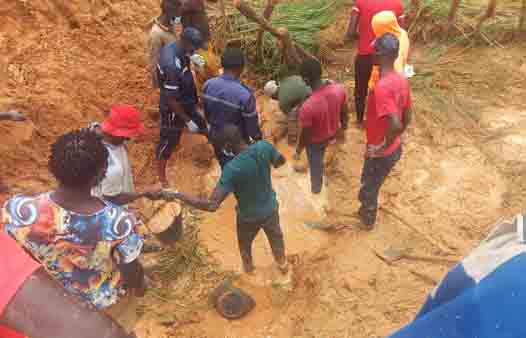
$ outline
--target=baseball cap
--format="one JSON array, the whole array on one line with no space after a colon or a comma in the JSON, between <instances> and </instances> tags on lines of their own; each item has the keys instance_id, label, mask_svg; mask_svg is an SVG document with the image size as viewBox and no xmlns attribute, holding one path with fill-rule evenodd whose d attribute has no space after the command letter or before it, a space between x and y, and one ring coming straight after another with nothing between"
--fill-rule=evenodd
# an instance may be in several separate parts
<instances>
[{"instance_id":1,"label":"baseball cap","mask_svg":"<svg viewBox=\"0 0 526 338\"><path fill-rule=\"evenodd\" d=\"M400 44L398 38L394 34L390 33L386 33L374 40L373 45L375 50L378 55L393 56L397 56L399 52L399 48Z\"/></svg>"},{"instance_id":2,"label":"baseball cap","mask_svg":"<svg viewBox=\"0 0 526 338\"><path fill-rule=\"evenodd\" d=\"M104 133L117 137L132 137L139 136L145 133L145 128L140 119L140 112L135 107L128 105L114 105L111 109L109 115L101 125L101 128Z\"/></svg>"},{"instance_id":3,"label":"baseball cap","mask_svg":"<svg viewBox=\"0 0 526 338\"><path fill-rule=\"evenodd\" d=\"M199 48L203 48L204 44L204 40L202 35L199 30L193 27L188 27L183 30L181 37L184 40L191 43L194 48L199 49Z\"/></svg>"}]
</instances>

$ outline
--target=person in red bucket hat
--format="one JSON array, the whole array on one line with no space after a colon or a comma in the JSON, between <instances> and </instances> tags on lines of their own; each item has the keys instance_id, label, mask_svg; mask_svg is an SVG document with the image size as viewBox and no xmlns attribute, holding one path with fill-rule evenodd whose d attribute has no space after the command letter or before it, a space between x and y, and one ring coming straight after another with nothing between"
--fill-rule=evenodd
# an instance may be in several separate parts
<instances>
[{"instance_id":1,"label":"person in red bucket hat","mask_svg":"<svg viewBox=\"0 0 526 338\"><path fill-rule=\"evenodd\" d=\"M133 175L128 155L127 142L131 139L145 134L146 129L141 121L141 114L135 107L128 105L114 105L106 119L100 124L93 124L89 127L96 132L103 138L103 142L108 150L109 154L108 161L108 166L105 178L92 191L92 195L102 198L119 205L126 205L142 197L152 198L153 194L159 191L151 190L140 193L135 192Z\"/></svg>"}]
</instances>

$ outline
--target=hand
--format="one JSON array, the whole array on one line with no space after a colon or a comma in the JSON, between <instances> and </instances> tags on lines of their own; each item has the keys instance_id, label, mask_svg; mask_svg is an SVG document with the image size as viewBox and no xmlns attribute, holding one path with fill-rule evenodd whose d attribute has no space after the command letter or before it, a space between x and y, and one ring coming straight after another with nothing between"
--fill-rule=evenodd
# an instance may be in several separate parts
<instances>
[{"instance_id":1,"label":"hand","mask_svg":"<svg viewBox=\"0 0 526 338\"><path fill-rule=\"evenodd\" d=\"M10 120L15 121L25 121L26 119L26 117L21 113L17 111L10 111L8 112L10 119Z\"/></svg>"},{"instance_id":2,"label":"hand","mask_svg":"<svg viewBox=\"0 0 526 338\"><path fill-rule=\"evenodd\" d=\"M356 41L358 37L358 35L357 33L353 33L347 32L344 39L345 42L352 43Z\"/></svg>"},{"instance_id":3,"label":"hand","mask_svg":"<svg viewBox=\"0 0 526 338\"><path fill-rule=\"evenodd\" d=\"M165 201L173 201L178 199L179 197L179 193L175 191L167 190L163 190L160 194L160 199L164 200Z\"/></svg>"},{"instance_id":4,"label":"hand","mask_svg":"<svg viewBox=\"0 0 526 338\"><path fill-rule=\"evenodd\" d=\"M196 133L200 131L200 129L196 123L192 120L191 120L187 122L186 121L186 125L191 133Z\"/></svg>"},{"instance_id":5,"label":"hand","mask_svg":"<svg viewBox=\"0 0 526 338\"><path fill-rule=\"evenodd\" d=\"M368 158L374 158L383 157L386 149L385 140L382 144L376 145L367 145L366 154L364 155Z\"/></svg>"},{"instance_id":6,"label":"hand","mask_svg":"<svg viewBox=\"0 0 526 338\"><path fill-rule=\"evenodd\" d=\"M153 190L145 191L143 194L144 197L153 201L159 200L162 199L162 193L161 189L155 189L157 190L151 189Z\"/></svg>"},{"instance_id":7,"label":"hand","mask_svg":"<svg viewBox=\"0 0 526 338\"><path fill-rule=\"evenodd\" d=\"M200 69L202 69L206 64L206 60L200 55L196 53L191 56L190 57L190 61Z\"/></svg>"}]
</instances>

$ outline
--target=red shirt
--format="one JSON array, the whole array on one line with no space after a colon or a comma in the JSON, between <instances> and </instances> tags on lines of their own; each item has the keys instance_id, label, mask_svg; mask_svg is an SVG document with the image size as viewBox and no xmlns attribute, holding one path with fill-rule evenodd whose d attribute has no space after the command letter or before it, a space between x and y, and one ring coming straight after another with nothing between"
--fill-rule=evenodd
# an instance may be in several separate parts
<instances>
[{"instance_id":1,"label":"red shirt","mask_svg":"<svg viewBox=\"0 0 526 338\"><path fill-rule=\"evenodd\" d=\"M403 17L404 9L402 0L357 0L355 6L353 7L353 11L359 13L359 38L358 53L361 55L368 55L373 53L374 49L371 45L376 37L372 27L372 18L378 13L382 11L393 11L398 18Z\"/></svg>"},{"instance_id":2,"label":"red shirt","mask_svg":"<svg viewBox=\"0 0 526 338\"><path fill-rule=\"evenodd\" d=\"M395 71L393 71L380 79L369 93L367 109L366 132L368 145L379 145L384 142L388 125L387 115L394 114L401 120L403 120L404 112L411 107L412 103L411 98L410 87L407 79ZM401 144L401 140L398 136L391 146L385 151L384 155L387 156L393 153Z\"/></svg>"},{"instance_id":3,"label":"red shirt","mask_svg":"<svg viewBox=\"0 0 526 338\"><path fill-rule=\"evenodd\" d=\"M18 290L32 273L41 266L34 260L11 238L3 232L0 232L0 316L12 299ZM25 337L0 325L0 337L6 338Z\"/></svg>"},{"instance_id":4,"label":"red shirt","mask_svg":"<svg viewBox=\"0 0 526 338\"><path fill-rule=\"evenodd\" d=\"M313 92L309 98L304 102L299 113L299 120L302 128L311 128L312 131L310 143L314 144L319 144L335 136L336 132L341 128L341 111L347 99L346 91L343 85L339 84L330 84L324 86Z\"/></svg>"}]
</instances>

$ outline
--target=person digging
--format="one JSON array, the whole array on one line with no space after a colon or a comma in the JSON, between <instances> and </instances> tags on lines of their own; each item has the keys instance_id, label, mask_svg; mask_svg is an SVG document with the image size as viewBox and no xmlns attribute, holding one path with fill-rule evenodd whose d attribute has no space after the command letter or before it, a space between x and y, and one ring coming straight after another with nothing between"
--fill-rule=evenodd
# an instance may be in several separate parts
<instances>
[{"instance_id":1,"label":"person digging","mask_svg":"<svg viewBox=\"0 0 526 338\"><path fill-rule=\"evenodd\" d=\"M170 198L177 199L194 207L206 211L215 212L230 193L234 194L237 201L237 234L240 253L244 271L249 274L254 272L254 267L252 255L252 244L260 229L264 231L271 247L274 258L280 271L285 275L288 271L288 265L285 254L284 238L280 224L279 207L275 192L272 185L271 174L271 167L278 168L284 165L287 160L271 144L265 141L259 141L251 145L246 144L239 127L228 123L216 139L226 151L234 153L235 157L225 165L218 183L210 197L202 199L182 193L165 191L161 194L163 198Z\"/></svg>"}]
</instances>

